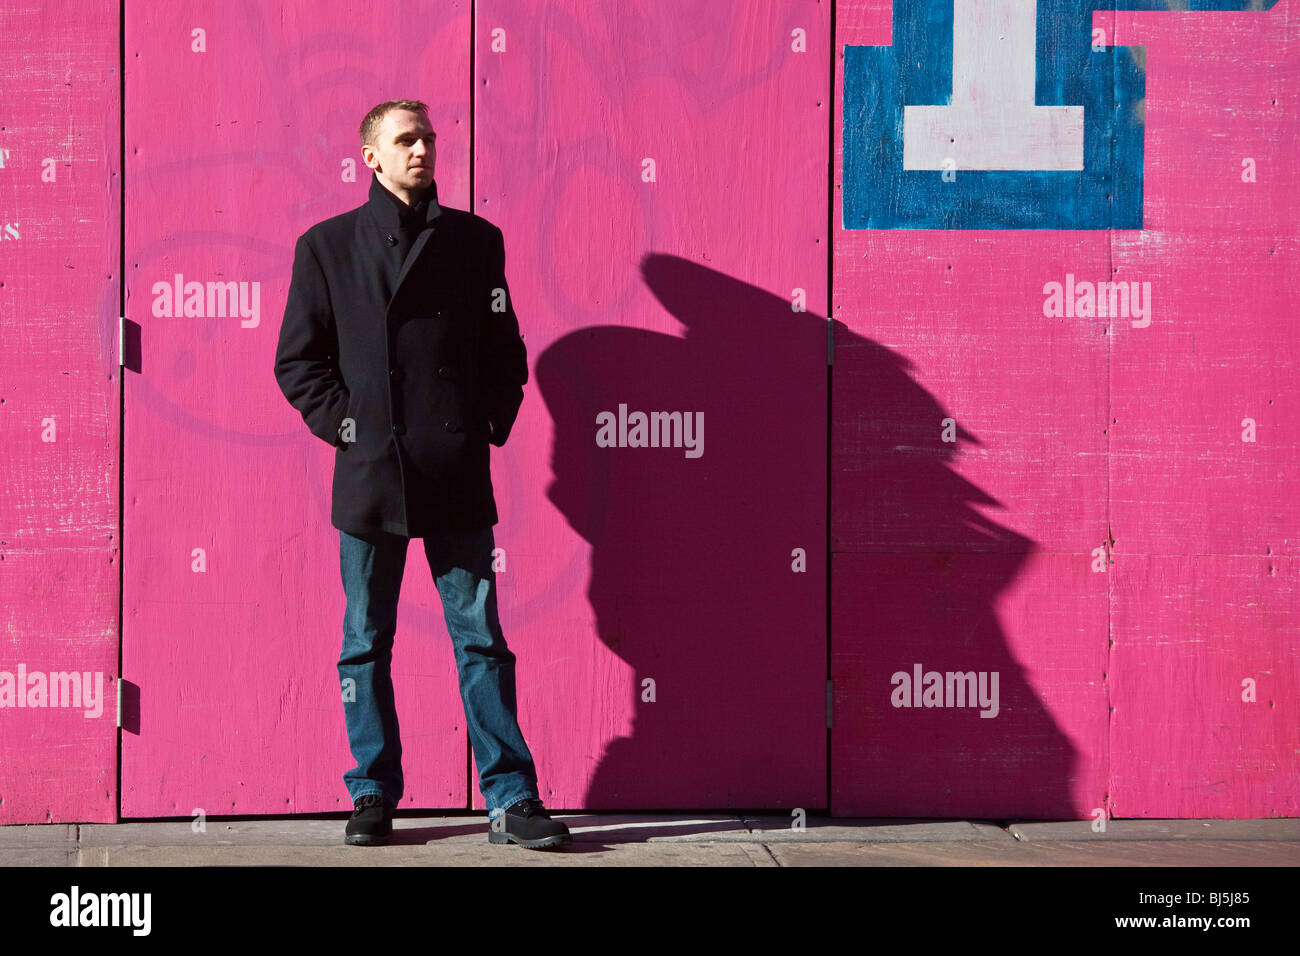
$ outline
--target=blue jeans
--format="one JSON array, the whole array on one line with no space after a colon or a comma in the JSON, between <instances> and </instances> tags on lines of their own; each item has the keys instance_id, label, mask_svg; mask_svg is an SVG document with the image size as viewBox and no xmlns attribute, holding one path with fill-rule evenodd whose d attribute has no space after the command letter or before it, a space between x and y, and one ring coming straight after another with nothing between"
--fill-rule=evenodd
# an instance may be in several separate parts
<instances>
[{"instance_id":1,"label":"blue jeans","mask_svg":"<svg viewBox=\"0 0 1300 956\"><path fill-rule=\"evenodd\" d=\"M454 652L469 738L479 772L479 786L493 820L519 799L538 796L536 770L517 721L514 654L508 648L498 620L493 562L494 535L490 527L478 531L424 537L425 553L439 593ZM343 775L351 800L376 793L397 806L404 792L399 729L390 670L399 596L409 538L384 532L359 537L340 531L341 572L346 601L343 644L338 666L349 744L357 765Z\"/></svg>"}]
</instances>

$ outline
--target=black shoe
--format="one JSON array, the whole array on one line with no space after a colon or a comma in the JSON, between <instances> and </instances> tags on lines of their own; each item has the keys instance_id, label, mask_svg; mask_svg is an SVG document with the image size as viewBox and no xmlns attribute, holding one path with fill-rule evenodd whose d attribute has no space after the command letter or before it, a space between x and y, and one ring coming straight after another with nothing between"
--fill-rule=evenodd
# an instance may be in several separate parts
<instances>
[{"instance_id":1,"label":"black shoe","mask_svg":"<svg viewBox=\"0 0 1300 956\"><path fill-rule=\"evenodd\" d=\"M388 844L392 831L392 820L394 807L380 795L368 794L361 797L356 801L354 811L346 826L345 843L351 845L376 846Z\"/></svg>"},{"instance_id":2,"label":"black shoe","mask_svg":"<svg viewBox=\"0 0 1300 956\"><path fill-rule=\"evenodd\" d=\"M506 844L512 842L529 849L543 849L563 846L571 843L571 836L565 823L551 819L541 800L536 798L526 798L510 806L504 814L491 821L489 829L489 842L493 844Z\"/></svg>"}]
</instances>

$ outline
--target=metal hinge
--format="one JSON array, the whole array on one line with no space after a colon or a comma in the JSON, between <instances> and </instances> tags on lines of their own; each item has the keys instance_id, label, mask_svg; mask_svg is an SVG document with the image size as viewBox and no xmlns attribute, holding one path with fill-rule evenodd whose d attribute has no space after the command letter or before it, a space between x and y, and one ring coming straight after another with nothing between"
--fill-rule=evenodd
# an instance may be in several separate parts
<instances>
[{"instance_id":1,"label":"metal hinge","mask_svg":"<svg viewBox=\"0 0 1300 956\"><path fill-rule=\"evenodd\" d=\"M123 367L124 363L124 348L125 328L126 316L119 316L118 343L118 363L119 367Z\"/></svg>"},{"instance_id":2,"label":"metal hinge","mask_svg":"<svg viewBox=\"0 0 1300 956\"><path fill-rule=\"evenodd\" d=\"M828 366L833 365L833 318L828 316L827 321L827 358Z\"/></svg>"},{"instance_id":3,"label":"metal hinge","mask_svg":"<svg viewBox=\"0 0 1300 956\"><path fill-rule=\"evenodd\" d=\"M122 709L123 687L123 680L119 677L118 679L116 697L117 708L116 725L119 730L122 726Z\"/></svg>"}]
</instances>

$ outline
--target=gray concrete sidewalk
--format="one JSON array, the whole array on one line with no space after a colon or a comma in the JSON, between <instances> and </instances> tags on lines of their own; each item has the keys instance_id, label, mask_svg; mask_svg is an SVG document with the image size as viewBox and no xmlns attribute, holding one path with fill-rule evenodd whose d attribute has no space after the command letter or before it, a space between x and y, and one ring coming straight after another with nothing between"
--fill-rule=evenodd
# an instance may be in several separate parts
<instances>
[{"instance_id":1,"label":"gray concrete sidewalk","mask_svg":"<svg viewBox=\"0 0 1300 956\"><path fill-rule=\"evenodd\" d=\"M1013 823L1005 827L982 821L868 820L809 816L806 829L792 830L789 816L557 814L571 829L575 842L557 852L488 844L486 815L400 816L394 820L394 843L385 847L352 847L342 843L346 819L273 818L229 821L208 819L205 832L193 832L190 821L107 824L23 825L0 827L0 866L176 866L269 865L335 866L891 866L1300 866L1300 819L1250 820L1108 820L1105 833L1093 833L1089 821Z\"/></svg>"}]
</instances>

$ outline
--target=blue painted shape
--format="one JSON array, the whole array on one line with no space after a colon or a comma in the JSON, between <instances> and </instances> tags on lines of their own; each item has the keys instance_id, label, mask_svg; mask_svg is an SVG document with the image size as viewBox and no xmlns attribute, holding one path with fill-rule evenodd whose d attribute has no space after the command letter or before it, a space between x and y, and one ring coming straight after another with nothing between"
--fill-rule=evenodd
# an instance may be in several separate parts
<instances>
[{"instance_id":1,"label":"blue painted shape","mask_svg":"<svg viewBox=\"0 0 1300 956\"><path fill-rule=\"evenodd\" d=\"M1092 17L1094 10L1169 10L1161 0L1119 0L1114 4L1085 0L1037 0L1036 105L1083 105L1084 125L1083 171L1027 170L958 170L954 181L944 182L940 170L903 170L904 105L947 105L952 92L953 0L893 0L893 46L844 46L842 221L845 229L1142 229L1144 126L1138 105L1145 95L1145 76L1126 47L1092 51ZM1191 11L1232 11L1259 8L1259 0L1187 0ZM1270 9L1277 0L1263 0L1263 9Z\"/></svg>"}]
</instances>

